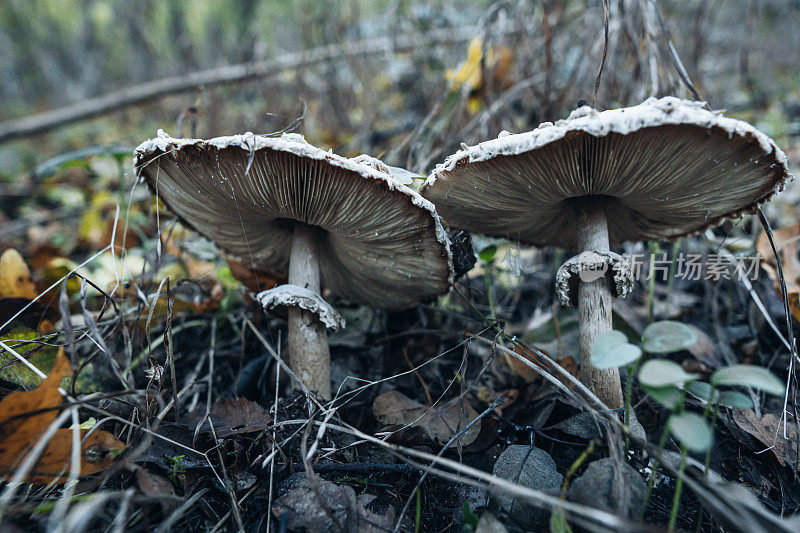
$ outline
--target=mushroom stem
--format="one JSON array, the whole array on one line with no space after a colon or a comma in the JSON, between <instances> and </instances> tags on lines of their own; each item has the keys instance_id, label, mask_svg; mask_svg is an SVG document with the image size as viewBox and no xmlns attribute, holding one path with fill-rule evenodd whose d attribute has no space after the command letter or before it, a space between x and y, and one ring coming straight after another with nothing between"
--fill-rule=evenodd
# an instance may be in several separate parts
<instances>
[{"instance_id":1,"label":"mushroom stem","mask_svg":"<svg viewBox=\"0 0 800 533\"><path fill-rule=\"evenodd\" d=\"M330 378L330 358L326 327L314 313L298 307L289 307L288 312L288 328L289 362L290 367L309 389L326 399L330 398L331 393ZM320 275L317 248L317 236L311 227L297 223L294 228L289 262L288 283L302 287L319 294L320 290Z\"/></svg>"},{"instance_id":2,"label":"mushroom stem","mask_svg":"<svg viewBox=\"0 0 800 533\"><path fill-rule=\"evenodd\" d=\"M581 381L611 409L622 407L623 401L619 372L617 368L607 369L598 369L592 365L590 356L592 343L598 334L612 329L612 314L611 297L605 275L591 281L580 281L578 291L578 309L579 313ZM578 242L581 251L607 251L609 247L608 227L606 218L602 205L593 205L585 208L581 214Z\"/></svg>"}]
</instances>

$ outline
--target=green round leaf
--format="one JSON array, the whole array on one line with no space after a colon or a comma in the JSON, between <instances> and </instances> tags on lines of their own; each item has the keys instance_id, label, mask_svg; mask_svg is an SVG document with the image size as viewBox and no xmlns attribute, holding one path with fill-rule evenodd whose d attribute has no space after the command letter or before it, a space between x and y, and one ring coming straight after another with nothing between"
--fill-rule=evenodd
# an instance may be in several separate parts
<instances>
[{"instance_id":1,"label":"green round leaf","mask_svg":"<svg viewBox=\"0 0 800 533\"><path fill-rule=\"evenodd\" d=\"M669 360L657 359L653 359L644 363L641 368L638 375L640 383L645 386L655 388L665 387L669 385L676 386L682 385L687 382L695 380L699 378L699 374L694 374L686 373L681 366Z\"/></svg>"},{"instance_id":2,"label":"green round leaf","mask_svg":"<svg viewBox=\"0 0 800 533\"><path fill-rule=\"evenodd\" d=\"M739 392L733 391L720 391L713 388L709 383L699 382L692 382L687 385L687 390L694 396L707 403L711 402L712 395L713 393L713 402L721 406L728 407L734 409L752 409L754 406L752 399L748 396Z\"/></svg>"},{"instance_id":3,"label":"green round leaf","mask_svg":"<svg viewBox=\"0 0 800 533\"><path fill-rule=\"evenodd\" d=\"M674 352L686 349L697 342L697 337L695 332L685 324L674 321L659 321L651 324L646 328L643 334L643 348L645 352L661 354Z\"/></svg>"},{"instance_id":4,"label":"green round leaf","mask_svg":"<svg viewBox=\"0 0 800 533\"><path fill-rule=\"evenodd\" d=\"M600 333L591 344L591 361L594 366L601 369L606 369L629 365L639 359L641 355L641 349L634 345L627 343L627 337L621 332L614 330Z\"/></svg>"},{"instance_id":5,"label":"green round leaf","mask_svg":"<svg viewBox=\"0 0 800 533\"><path fill-rule=\"evenodd\" d=\"M660 387L651 387L643 386L644 389L650 397L658 403L671 410L676 409L680 404L682 397L681 390L674 386Z\"/></svg>"},{"instance_id":6,"label":"green round leaf","mask_svg":"<svg viewBox=\"0 0 800 533\"><path fill-rule=\"evenodd\" d=\"M497 246L493 244L486 247L479 251L478 255L481 260L487 263L491 262L494 258L497 252Z\"/></svg>"},{"instance_id":7,"label":"green round leaf","mask_svg":"<svg viewBox=\"0 0 800 533\"><path fill-rule=\"evenodd\" d=\"M713 441L713 434L711 429L705 419L696 413L684 412L685 413L670 416L668 422L670 430L673 436L677 438L680 443L693 452L702 452L707 450L711 445Z\"/></svg>"},{"instance_id":8,"label":"green round leaf","mask_svg":"<svg viewBox=\"0 0 800 533\"><path fill-rule=\"evenodd\" d=\"M748 396L739 392L733 391L721 391L718 401L719 404L733 409L753 409L754 405L753 400Z\"/></svg>"},{"instance_id":9,"label":"green round leaf","mask_svg":"<svg viewBox=\"0 0 800 533\"><path fill-rule=\"evenodd\" d=\"M711 382L716 386L748 386L761 391L778 396L782 396L785 392L785 388L784 383L771 372L761 366L741 364L743 365L734 365L720 369L714 372L711 377Z\"/></svg>"},{"instance_id":10,"label":"green round leaf","mask_svg":"<svg viewBox=\"0 0 800 533\"><path fill-rule=\"evenodd\" d=\"M719 392L714 389L710 384L704 382L696 381L688 384L687 387L688 392L697 398L708 403L712 401L719 401Z\"/></svg>"}]
</instances>

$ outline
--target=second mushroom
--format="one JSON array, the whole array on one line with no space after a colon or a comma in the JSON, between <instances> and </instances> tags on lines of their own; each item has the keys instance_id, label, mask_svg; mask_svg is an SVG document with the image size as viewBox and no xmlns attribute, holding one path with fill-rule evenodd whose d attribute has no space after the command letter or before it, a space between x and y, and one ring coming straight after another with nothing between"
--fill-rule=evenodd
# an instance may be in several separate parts
<instances>
[{"instance_id":1,"label":"second mushroom","mask_svg":"<svg viewBox=\"0 0 800 533\"><path fill-rule=\"evenodd\" d=\"M306 386L326 399L331 397L330 360L326 329L344 326L343 318L321 297L323 286L345 300L387 309L401 309L448 290L452 276L452 262L448 240L432 204L394 178L389 167L366 155L351 160L315 147L296 134L271 137L248 134L204 140L172 138L160 131L158 137L139 145L134 156L138 173L181 221L208 238L236 260L282 279L288 277L288 283L260 293L256 298L266 307L287 307L288 315L289 366Z\"/></svg>"},{"instance_id":2,"label":"second mushroom","mask_svg":"<svg viewBox=\"0 0 800 533\"><path fill-rule=\"evenodd\" d=\"M577 302L579 315L581 380L611 409L623 405L618 369L598 369L591 364L591 343L598 334L612 328L611 296L624 297L632 288L632 277L626 261L608 249L610 245L630 241L672 239L695 233L756 207L780 189L789 176L785 156L772 140L747 123L706 110L705 104L668 97L649 100L637 106L599 112L585 105L565 120L543 124L531 132L513 135L502 133L499 138L457 152L436 168L420 192L434 203L442 217L454 227L540 246L557 246L582 251L559 269L556 282L558 297L567 305Z\"/></svg>"}]
</instances>

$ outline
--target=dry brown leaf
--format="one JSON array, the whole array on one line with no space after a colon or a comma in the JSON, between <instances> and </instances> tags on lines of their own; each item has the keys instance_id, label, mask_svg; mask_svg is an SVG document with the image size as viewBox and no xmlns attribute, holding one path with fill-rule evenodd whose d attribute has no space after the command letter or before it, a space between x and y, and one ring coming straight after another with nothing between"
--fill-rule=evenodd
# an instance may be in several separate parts
<instances>
[{"instance_id":1,"label":"dry brown leaf","mask_svg":"<svg viewBox=\"0 0 800 533\"><path fill-rule=\"evenodd\" d=\"M37 442L41 435L56 417L58 409L64 402L58 388L63 377L71 375L72 371L65 353L61 348L52 371L35 390L11 393L0 401L0 473L5 477L11 477L15 467ZM58 429L49 442L39 460L26 480L37 485L51 482L62 483L66 481L70 466L73 433L71 429ZM125 449L124 444L107 431L95 430L86 437L90 430L80 430L82 439L80 474L85 475L96 473L109 467L115 455ZM63 470L64 474L58 475Z\"/></svg>"},{"instance_id":2,"label":"dry brown leaf","mask_svg":"<svg viewBox=\"0 0 800 533\"><path fill-rule=\"evenodd\" d=\"M520 343L511 346L511 350L541 368L548 369L561 381L571 389L574 384L557 372L553 372L552 364L545 360ZM507 362L514 372L523 378L526 382L530 382L536 379L539 375L538 373L523 362L516 358L504 353ZM575 378L579 378L578 364L572 356L565 356L554 361Z\"/></svg>"},{"instance_id":3,"label":"dry brown leaf","mask_svg":"<svg viewBox=\"0 0 800 533\"><path fill-rule=\"evenodd\" d=\"M795 318L800 322L800 256L798 252L800 248L800 223L773 230L774 241L780 258L785 281L790 309ZM775 260L769 240L766 232L762 232L756 243L757 251L762 259L761 265L775 282L775 289L780 295L781 291Z\"/></svg>"},{"instance_id":4,"label":"dry brown leaf","mask_svg":"<svg viewBox=\"0 0 800 533\"><path fill-rule=\"evenodd\" d=\"M230 270L232 276L241 283L249 290L253 292L258 292L272 288L279 284L285 283L286 279L278 279L273 277L267 273L249 268L243 264L228 258L228 263Z\"/></svg>"},{"instance_id":5,"label":"dry brown leaf","mask_svg":"<svg viewBox=\"0 0 800 533\"><path fill-rule=\"evenodd\" d=\"M733 415L734 420L739 427L765 445L783 466L790 466L794 471L798 471L798 445L799 447L797 425L790 420L786 425L786 434L788 438L784 438L784 423L772 414L766 414L759 420L753 410L734 410Z\"/></svg>"},{"instance_id":6,"label":"dry brown leaf","mask_svg":"<svg viewBox=\"0 0 800 533\"><path fill-rule=\"evenodd\" d=\"M456 399L435 407L428 407L407 397L398 391L389 391L375 398L373 406L374 415L382 423L388 425L405 425L422 428L431 439L441 444L446 443L479 415L465 399ZM478 421L457 439L457 445L467 446L476 440L480 431L481 422Z\"/></svg>"},{"instance_id":7,"label":"dry brown leaf","mask_svg":"<svg viewBox=\"0 0 800 533\"><path fill-rule=\"evenodd\" d=\"M477 391L476 396L479 400L489 405L493 404L498 396L502 398L503 402L494 409L499 415L505 409L509 407L516 402L520 394L518 389L508 389L498 392L482 384Z\"/></svg>"},{"instance_id":8,"label":"dry brown leaf","mask_svg":"<svg viewBox=\"0 0 800 533\"><path fill-rule=\"evenodd\" d=\"M18 251L12 248L8 248L0 257L0 297L13 298L25 298L32 300L37 296L34 284L31 279L31 273L29 268L25 261Z\"/></svg>"},{"instance_id":9,"label":"dry brown leaf","mask_svg":"<svg viewBox=\"0 0 800 533\"><path fill-rule=\"evenodd\" d=\"M170 495L175 495L174 488L171 482L159 475L150 472L140 467L136 469L136 479L138 487L144 494L149 496Z\"/></svg>"},{"instance_id":10,"label":"dry brown leaf","mask_svg":"<svg viewBox=\"0 0 800 533\"><path fill-rule=\"evenodd\" d=\"M236 434L258 432L271 425L272 419L268 412L258 404L244 398L225 398L218 401L212 408L210 418L217 436L224 437ZM205 408L193 411L188 418L187 423L192 427L202 421L201 431L210 431L210 426L207 420L204 421L205 415Z\"/></svg>"}]
</instances>

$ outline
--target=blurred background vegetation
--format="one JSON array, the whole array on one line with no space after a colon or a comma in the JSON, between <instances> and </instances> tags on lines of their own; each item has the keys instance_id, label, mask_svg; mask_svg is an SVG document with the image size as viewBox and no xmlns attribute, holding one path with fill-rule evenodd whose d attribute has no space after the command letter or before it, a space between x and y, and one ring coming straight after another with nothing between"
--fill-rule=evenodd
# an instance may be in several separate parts
<instances>
[{"instance_id":1,"label":"blurred background vegetation","mask_svg":"<svg viewBox=\"0 0 800 533\"><path fill-rule=\"evenodd\" d=\"M611 0L532 1L528 0L438 0L427 2L388 0L342 0L337 2L236 0L232 1L9 0L0 4L0 240L31 255L49 247L76 260L108 244L117 205L122 206L129 244L153 237L155 218L145 190L135 187L130 156L133 148L162 128L173 136L211 137L245 132L270 133L293 129L313 143L350 157L365 152L423 176L463 143L474 144L504 131L519 132L566 117L582 99L601 109L638 103L650 96L675 95L708 100L710 106L751 122L773 137L793 161L800 152L800 33L800 0ZM119 98L121 103L93 116L18 135L19 125L32 116L45 122L65 111L94 108L98 98ZM783 222L794 221L797 195L791 186L771 212ZM125 100L161 80L169 80L184 90ZM224 82L230 65L255 73ZM198 86L197 79L217 81Z\"/></svg>"},{"instance_id":2,"label":"blurred background vegetation","mask_svg":"<svg viewBox=\"0 0 800 533\"><path fill-rule=\"evenodd\" d=\"M244 82L192 89L58 128L54 131L0 145L0 178L5 184L57 153L93 145L135 146L161 128L176 136L176 117L196 105L196 124L181 133L208 137L250 130L264 133L284 129L307 110L297 129L314 142L348 155L363 152L388 156L390 162L422 173L459 145L495 136L501 130L519 131L566 116L580 98L593 102L595 78L603 52L603 2L597 0L530 1L442 0L427 2L380 0L344 0L335 2L235 0L231 1L9 0L0 5L0 122L16 119L136 86L140 83L232 64L262 61L321 46L379 37L420 36L413 51L369 56L351 56ZM675 0L669 1L611 0L608 51L595 105L600 108L634 104L653 94L691 96L679 79L667 35L702 99L752 121L785 146L800 130L800 33L800 2L793 0ZM460 38L435 46L424 38L427 31L473 28L476 41Z\"/></svg>"}]
</instances>

